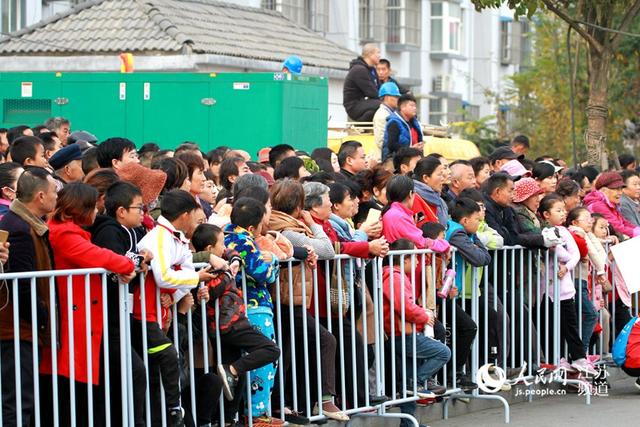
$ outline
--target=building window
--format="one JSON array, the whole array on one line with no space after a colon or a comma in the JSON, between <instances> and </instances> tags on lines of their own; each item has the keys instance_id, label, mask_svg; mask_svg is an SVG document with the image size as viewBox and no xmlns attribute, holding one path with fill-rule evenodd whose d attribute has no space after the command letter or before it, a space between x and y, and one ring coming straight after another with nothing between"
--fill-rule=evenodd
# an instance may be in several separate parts
<instances>
[{"instance_id":1,"label":"building window","mask_svg":"<svg viewBox=\"0 0 640 427\"><path fill-rule=\"evenodd\" d=\"M520 54L520 63L521 67L527 67L531 66L532 45L532 41L531 39L532 35L529 21L525 19L520 21L521 29L521 41L520 45L521 49Z\"/></svg>"},{"instance_id":2,"label":"building window","mask_svg":"<svg viewBox=\"0 0 640 427\"><path fill-rule=\"evenodd\" d=\"M262 0L261 4L263 8L278 11L291 20L312 30L318 32L326 33L328 29L329 0Z\"/></svg>"},{"instance_id":3,"label":"building window","mask_svg":"<svg viewBox=\"0 0 640 427\"><path fill-rule=\"evenodd\" d=\"M386 8L387 20L387 43L394 44L401 44L418 46L420 43L420 15L421 5L420 0L387 0Z\"/></svg>"},{"instance_id":4,"label":"building window","mask_svg":"<svg viewBox=\"0 0 640 427\"><path fill-rule=\"evenodd\" d=\"M435 53L447 53L460 54L462 51L462 9L458 3L448 2L433 2L431 5L431 51Z\"/></svg>"},{"instance_id":5,"label":"building window","mask_svg":"<svg viewBox=\"0 0 640 427\"><path fill-rule=\"evenodd\" d=\"M511 54L512 48L512 41L511 32L512 22L509 20L500 20L500 60L501 64L506 65L510 64L512 58Z\"/></svg>"},{"instance_id":6,"label":"building window","mask_svg":"<svg viewBox=\"0 0 640 427\"><path fill-rule=\"evenodd\" d=\"M463 116L464 111L463 108L463 101L459 98L449 96L451 97L442 97L430 99L429 104L429 124L436 125L442 125L451 122L460 121Z\"/></svg>"},{"instance_id":7,"label":"building window","mask_svg":"<svg viewBox=\"0 0 640 427\"><path fill-rule=\"evenodd\" d=\"M4 33L8 33L16 31L26 26L27 10L26 0L0 0L0 32Z\"/></svg>"},{"instance_id":8,"label":"building window","mask_svg":"<svg viewBox=\"0 0 640 427\"><path fill-rule=\"evenodd\" d=\"M361 41L363 42L374 41L374 36L373 31L374 15L373 0L359 0L359 36Z\"/></svg>"}]
</instances>

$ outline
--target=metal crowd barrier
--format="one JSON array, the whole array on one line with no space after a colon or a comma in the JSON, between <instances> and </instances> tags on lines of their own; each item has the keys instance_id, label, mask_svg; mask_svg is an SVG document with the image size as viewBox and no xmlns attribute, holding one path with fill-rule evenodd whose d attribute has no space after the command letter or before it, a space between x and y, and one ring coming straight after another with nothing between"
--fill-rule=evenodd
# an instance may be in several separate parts
<instances>
[{"instance_id":1,"label":"metal crowd barrier","mask_svg":"<svg viewBox=\"0 0 640 427\"><path fill-rule=\"evenodd\" d=\"M328 392L322 388L330 376L322 368L340 373L335 379L336 405L351 417L374 417L395 418L418 427L415 416L390 410L399 405L420 401L417 382L416 329L405 322L405 281L408 276L413 284L413 298L426 309L434 309L444 331L444 339L451 351L451 360L436 376L447 389L443 397L445 419L452 399L495 399L504 405L505 422L509 422L509 402L499 393L483 393L479 390L465 391L456 385L461 373L475 380L481 363L491 363L505 373L517 371L522 379L532 380L543 362L557 367L566 349L561 349L559 294L557 267L549 274L548 264L559 265L551 252L510 246L494 252L490 266L471 268L471 296L466 293L467 272L463 266L461 293L446 304L436 296L436 289L448 260L427 250L392 251L383 259L362 260L339 254L332 260L319 261L312 273L312 306L296 308L293 297L285 304L279 297L284 286L294 296L293 269L302 262L294 260L281 262L281 269L289 269L288 280L273 284L273 310L276 345L281 349L272 401L278 403L268 412L286 421L286 407L302 420L295 423L314 423L325 419L321 405ZM136 415L143 411L144 425L166 425L166 403L162 385L151 387L151 378L158 376L146 350L137 355L132 342L132 284L118 286L118 310L110 312L103 307L107 300L108 272L102 269L83 269L0 274L0 294L8 298L0 303L0 311L11 305L12 325L28 325L33 341L21 339L21 328L14 328L13 339L1 342L0 352L13 351L13 359L0 355L2 407L0 425L106 425L136 425ZM205 300L198 301L186 314L186 330L181 332L177 303L172 306L171 327L175 349L185 356L187 371L181 379L182 397L190 400L185 417L191 419L187 425L198 425L197 379L216 371L215 366L223 360L220 330L210 331ZM59 375L59 308L65 304L67 318L73 319L78 301L73 301L73 277L83 277L85 290L90 290L90 277L99 275L103 310L99 310L103 324L100 366L92 364L92 328L85 328L87 379L97 370L101 370L99 386L75 381L76 339L73 320L66 325L69 338L69 380ZM223 394L204 408L213 411L220 426L235 419L243 423L245 410L249 427L254 423L251 411L252 385L247 372L244 394L245 405L239 404L238 414L224 413L228 406ZM56 301L56 310L49 310L46 329L53 338L46 348L37 344L43 332L37 317L36 279L47 279L49 300ZM476 325L469 358L459 365L456 355L459 343L456 304ZM390 280L390 334L385 333L383 269L400 266L401 284ZM119 316L119 366L110 366L109 316ZM134 377L134 361L138 356L144 363L144 408L137 407L133 395L141 380ZM20 316L19 280L30 281L30 320ZM616 298L616 276L612 275L613 290L605 296L612 323L623 308ZM604 359L610 348L602 335L588 350ZM52 375L39 374L43 352L50 352ZM576 300L579 314L583 309L582 277L578 274ZM394 309L394 286L400 286L401 306L399 315ZM350 308L344 315L331 306L332 297L340 308L347 298ZM307 300L305 268L301 268L302 302ZM553 302L542 295L549 282L554 284ZM394 337L396 315L400 321L400 346ZM144 276L134 280L141 288L141 300L145 300ZM85 292L84 307L94 307L90 292ZM141 327L142 349L147 349L147 330ZM320 293L324 293L326 317L321 318ZM85 325L92 325L92 309L85 310ZM162 323L160 293L155 295L158 315ZM160 391L158 410L150 390ZM462 262L460 255L452 250L452 264ZM619 323L611 327L610 342L614 340ZM633 311L638 314L638 294L633 297ZM243 293L246 300L246 276L241 272ZM580 334L583 330L583 315L577 315ZM404 259L411 259L411 271L405 271ZM63 305L59 293L64 289L68 297ZM119 408L120 415L110 413L113 403ZM335 364L330 363L335 338ZM495 331L494 342L489 343L489 331ZM215 301L217 326L220 301ZM146 304L142 304L142 319L146 319ZM606 314L600 309L599 318L603 324ZM116 390L122 405L113 400ZM547 325L543 338L539 325ZM566 381L579 386L580 379ZM318 279L324 275L324 290ZM330 339L328 348L321 338ZM13 375L12 384L4 382ZM550 325L550 313L555 321Z\"/></svg>"}]
</instances>

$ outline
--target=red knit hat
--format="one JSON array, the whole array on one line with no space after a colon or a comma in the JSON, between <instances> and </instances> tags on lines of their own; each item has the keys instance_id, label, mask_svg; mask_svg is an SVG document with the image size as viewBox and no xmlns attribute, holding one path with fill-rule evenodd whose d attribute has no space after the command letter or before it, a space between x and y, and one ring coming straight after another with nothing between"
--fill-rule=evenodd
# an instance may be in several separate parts
<instances>
[{"instance_id":1,"label":"red knit hat","mask_svg":"<svg viewBox=\"0 0 640 427\"><path fill-rule=\"evenodd\" d=\"M147 168L137 163L127 163L116 171L118 175L122 180L130 183L138 187L141 191L144 205L147 205L157 199L165 184L167 177L166 173L160 170Z\"/></svg>"},{"instance_id":2,"label":"red knit hat","mask_svg":"<svg viewBox=\"0 0 640 427\"><path fill-rule=\"evenodd\" d=\"M624 181L621 175L617 172L610 171L602 173L595 181L595 186L596 190L606 187L612 189L616 189L624 187L625 185Z\"/></svg>"},{"instance_id":3,"label":"red knit hat","mask_svg":"<svg viewBox=\"0 0 640 427\"><path fill-rule=\"evenodd\" d=\"M515 182L514 189L513 203L519 203L527 199L532 196L543 193L543 191L536 180L532 178L526 177Z\"/></svg>"}]
</instances>

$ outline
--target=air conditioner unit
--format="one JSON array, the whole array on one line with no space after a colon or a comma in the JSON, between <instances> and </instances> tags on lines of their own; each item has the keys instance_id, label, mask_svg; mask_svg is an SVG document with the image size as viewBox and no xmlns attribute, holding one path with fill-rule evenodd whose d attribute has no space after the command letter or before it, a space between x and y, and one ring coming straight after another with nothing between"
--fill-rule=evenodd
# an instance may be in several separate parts
<instances>
[{"instance_id":1,"label":"air conditioner unit","mask_svg":"<svg viewBox=\"0 0 640 427\"><path fill-rule=\"evenodd\" d=\"M446 74L444 75L436 76L432 82L432 92L453 92L453 88L454 84L451 75Z\"/></svg>"}]
</instances>

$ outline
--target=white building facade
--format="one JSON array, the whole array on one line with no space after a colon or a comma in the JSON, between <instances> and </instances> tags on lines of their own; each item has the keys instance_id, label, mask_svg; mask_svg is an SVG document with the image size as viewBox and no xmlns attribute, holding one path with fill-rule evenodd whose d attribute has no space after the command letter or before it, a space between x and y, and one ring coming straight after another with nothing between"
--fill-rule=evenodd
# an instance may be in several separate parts
<instances>
[{"instance_id":1,"label":"white building facade","mask_svg":"<svg viewBox=\"0 0 640 427\"><path fill-rule=\"evenodd\" d=\"M419 102L420 117L424 123L439 124L465 119L474 119L495 114L506 114L506 108L500 105L495 96L487 96L487 92L503 94L507 78L528 64L531 50L531 26L527 20L513 20L513 12L506 8L476 12L470 0L226 0L243 6L260 7L278 11L298 24L309 28L336 43L358 53L364 43L374 42L380 46L383 57L391 62L397 80L409 86ZM83 0L0 0L0 32L5 33L12 32L78 4ZM343 124L347 118L342 105L342 90L343 78L335 75L329 79L329 123L335 125ZM239 71L231 68L220 71Z\"/></svg>"}]
</instances>

